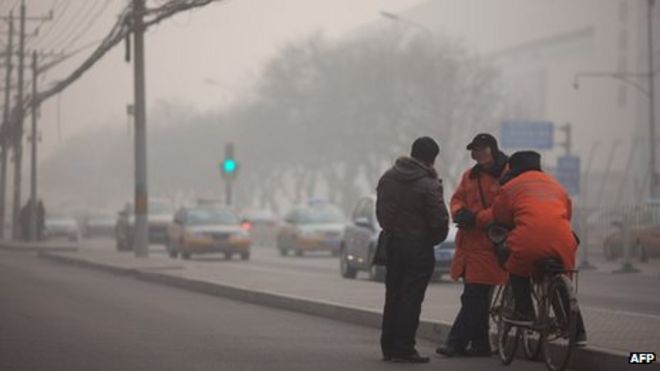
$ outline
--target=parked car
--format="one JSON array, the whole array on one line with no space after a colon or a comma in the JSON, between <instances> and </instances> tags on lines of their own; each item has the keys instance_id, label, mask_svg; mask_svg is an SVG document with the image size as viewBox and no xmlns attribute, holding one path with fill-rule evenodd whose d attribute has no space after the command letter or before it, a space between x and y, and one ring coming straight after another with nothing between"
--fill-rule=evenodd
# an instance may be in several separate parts
<instances>
[{"instance_id":1,"label":"parked car","mask_svg":"<svg viewBox=\"0 0 660 371\"><path fill-rule=\"evenodd\" d=\"M630 229L629 245L631 249L631 258L636 258L643 262L646 261L651 257L660 257L660 225L657 224L648 226L634 227ZM622 232L620 228L621 224L618 221L614 227L620 227L617 231L607 236L603 243L603 252L606 259L611 260L624 256Z\"/></svg>"},{"instance_id":2,"label":"parked car","mask_svg":"<svg viewBox=\"0 0 660 371\"><path fill-rule=\"evenodd\" d=\"M341 243L339 264L341 277L354 279L359 271L368 271L370 279L377 281L384 280L386 268L372 264L378 238L381 228L376 218L375 210L376 196L372 195L361 198L356 204L349 222L345 225L344 237ZM434 278L439 279L449 272L455 249L455 242L456 228L452 226L445 241L434 246L435 262Z\"/></svg>"},{"instance_id":3,"label":"parked car","mask_svg":"<svg viewBox=\"0 0 660 371\"><path fill-rule=\"evenodd\" d=\"M445 275L449 274L451 266L455 253L456 246L455 241L457 232L457 228L451 224L446 240L434 246L435 263L434 278L439 281Z\"/></svg>"},{"instance_id":4,"label":"parked car","mask_svg":"<svg viewBox=\"0 0 660 371\"><path fill-rule=\"evenodd\" d=\"M164 199L151 199L148 205L148 237L149 243L160 244L167 244L167 229L173 218L173 213L174 209L172 203ZM124 209L119 212L117 221L115 225L115 229L116 245L118 250L131 250L133 246L133 240L135 224L134 207L132 203L127 203Z\"/></svg>"},{"instance_id":5,"label":"parked car","mask_svg":"<svg viewBox=\"0 0 660 371\"><path fill-rule=\"evenodd\" d=\"M114 234L116 221L113 213L108 211L93 211L88 213L83 217L82 230L83 235L85 238L100 237L112 237Z\"/></svg>"},{"instance_id":6,"label":"parked car","mask_svg":"<svg viewBox=\"0 0 660 371\"><path fill-rule=\"evenodd\" d=\"M287 256L290 250L298 256L302 256L305 252L318 251L329 251L334 255L338 255L344 230L345 216L341 209L332 203L315 201L293 209L286 215L282 224L279 228L276 239L276 246L282 256Z\"/></svg>"},{"instance_id":7,"label":"parked car","mask_svg":"<svg viewBox=\"0 0 660 371\"><path fill-rule=\"evenodd\" d=\"M167 251L170 257L175 258L180 254L183 259L188 259L194 254L223 253L226 259L230 259L235 254L239 255L242 260L248 260L250 256L251 240L247 231L242 228L239 220L235 213L228 208L219 206L194 206L192 207L184 207L175 213L173 222L168 227Z\"/></svg>"},{"instance_id":8,"label":"parked car","mask_svg":"<svg viewBox=\"0 0 660 371\"><path fill-rule=\"evenodd\" d=\"M149 242L155 244L161 244L166 245L168 236L168 225L173 221L174 211L174 206L169 200L163 199L153 199L149 201L148 208L148 234Z\"/></svg>"},{"instance_id":9,"label":"parked car","mask_svg":"<svg viewBox=\"0 0 660 371\"><path fill-rule=\"evenodd\" d=\"M45 227L44 236L46 239L59 238L65 238L71 241L79 241L81 234L78 223L74 217L65 213L47 212L45 216Z\"/></svg>"}]
</instances>

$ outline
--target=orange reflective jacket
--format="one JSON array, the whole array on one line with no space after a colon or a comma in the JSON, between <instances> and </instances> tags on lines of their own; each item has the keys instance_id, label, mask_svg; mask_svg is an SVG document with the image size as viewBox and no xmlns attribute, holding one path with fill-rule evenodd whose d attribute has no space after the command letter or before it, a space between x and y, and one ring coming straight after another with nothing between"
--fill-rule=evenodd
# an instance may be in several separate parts
<instances>
[{"instance_id":1,"label":"orange reflective jacket","mask_svg":"<svg viewBox=\"0 0 660 371\"><path fill-rule=\"evenodd\" d=\"M505 265L508 272L523 276L529 276L536 273L535 262L542 258L551 257L559 257L567 270L575 267L575 255L577 247L577 243L571 228L571 201L563 187L551 176L539 171L527 171L517 176L502 186L498 192L492 208L494 219L497 224L513 227L507 238L507 243L511 253Z\"/></svg>"},{"instance_id":2,"label":"orange reflective jacket","mask_svg":"<svg viewBox=\"0 0 660 371\"><path fill-rule=\"evenodd\" d=\"M498 177L485 171L475 171L475 167L463 173L461 181L450 202L450 211L453 218L461 208L467 208L476 215L476 227L469 229L459 229L456 238L456 251L452 262L450 274L453 280L463 277L466 283L477 283L494 285L504 283L507 276L505 271L499 266L492 242L488 239L485 228L493 222L493 216L491 206L499 187ZM502 169L497 173L502 173L506 163L506 156L501 165ZM481 183L481 193L478 187Z\"/></svg>"}]
</instances>

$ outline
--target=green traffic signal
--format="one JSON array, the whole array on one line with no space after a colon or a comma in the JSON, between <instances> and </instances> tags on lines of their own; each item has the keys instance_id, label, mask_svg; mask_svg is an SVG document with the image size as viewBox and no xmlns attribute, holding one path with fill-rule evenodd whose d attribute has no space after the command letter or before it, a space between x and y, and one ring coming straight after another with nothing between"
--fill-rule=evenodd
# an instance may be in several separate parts
<instances>
[{"instance_id":1,"label":"green traffic signal","mask_svg":"<svg viewBox=\"0 0 660 371\"><path fill-rule=\"evenodd\" d=\"M223 171L228 174L234 173L236 171L237 165L236 161L233 159L225 159L223 163Z\"/></svg>"}]
</instances>

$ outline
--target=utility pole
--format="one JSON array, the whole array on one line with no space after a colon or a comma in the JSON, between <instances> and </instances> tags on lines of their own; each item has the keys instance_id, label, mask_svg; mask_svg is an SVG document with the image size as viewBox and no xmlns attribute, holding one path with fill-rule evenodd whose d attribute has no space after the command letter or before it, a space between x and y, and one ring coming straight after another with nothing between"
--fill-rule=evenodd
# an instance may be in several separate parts
<instances>
[{"instance_id":1,"label":"utility pole","mask_svg":"<svg viewBox=\"0 0 660 371\"><path fill-rule=\"evenodd\" d=\"M14 142L14 174L12 222L13 230L12 238L18 240L21 235L20 221L21 199L21 179L22 147L23 121L24 116L23 107L24 50L25 44L25 32L26 10L24 0L22 0L20 8L19 43L18 87L16 106L18 107L16 120L12 131Z\"/></svg>"},{"instance_id":2,"label":"utility pole","mask_svg":"<svg viewBox=\"0 0 660 371\"><path fill-rule=\"evenodd\" d=\"M655 75L654 68L653 28L653 9L655 0L648 0L647 14L648 32L648 69L649 87L648 91L649 95L649 120L650 160L649 164L650 176L650 198L655 199L658 195L658 178L656 170L656 149L655 116L654 83L654 79Z\"/></svg>"},{"instance_id":3,"label":"utility pole","mask_svg":"<svg viewBox=\"0 0 660 371\"><path fill-rule=\"evenodd\" d=\"M135 220L134 243L134 252L136 257L148 257L148 199L147 176L146 119L145 76L144 59L144 28L143 17L145 9L144 0L133 0L133 24L134 46L134 81L135 137Z\"/></svg>"},{"instance_id":4,"label":"utility pole","mask_svg":"<svg viewBox=\"0 0 660 371\"><path fill-rule=\"evenodd\" d=\"M30 216L29 237L30 241L37 241L37 224L38 220L37 215L37 173L36 169L37 157L37 144L38 140L37 135L37 108L39 103L37 96L37 80L38 76L37 61L37 52L33 50L32 59L32 70L33 78L32 85L31 108L31 162L30 185Z\"/></svg>"},{"instance_id":5,"label":"utility pole","mask_svg":"<svg viewBox=\"0 0 660 371\"><path fill-rule=\"evenodd\" d=\"M12 121L12 126L9 131L13 140L14 156L14 174L12 222L12 235L13 239L18 239L21 235L20 221L21 199L21 185L22 153L23 123L25 114L23 97L24 79L25 40L26 36L25 31L25 25L26 21L41 21L52 20L53 16L51 11L47 17L26 17L26 11L25 0L21 0L19 28L18 72L16 108L16 114ZM11 23L14 19L11 15L7 18ZM9 139L5 138L5 141Z\"/></svg>"},{"instance_id":6,"label":"utility pole","mask_svg":"<svg viewBox=\"0 0 660 371\"><path fill-rule=\"evenodd\" d=\"M11 101L10 97L11 93L11 84L13 45L13 13L10 11L8 20L9 32L6 53L5 95L4 100L3 122L0 131L0 238L4 238L6 209L6 189L7 161L8 147L10 143L8 138L10 131L10 109Z\"/></svg>"},{"instance_id":7,"label":"utility pole","mask_svg":"<svg viewBox=\"0 0 660 371\"><path fill-rule=\"evenodd\" d=\"M563 126L559 128L565 132L565 136L566 140L563 144L565 151L565 155L567 156L571 155L572 149L572 130L571 123L567 123Z\"/></svg>"},{"instance_id":8,"label":"utility pole","mask_svg":"<svg viewBox=\"0 0 660 371\"><path fill-rule=\"evenodd\" d=\"M225 181L225 201L228 206L231 206L233 202L233 181L236 179L239 168L239 164L235 158L234 149L234 144L231 142L225 144L225 157L221 165L221 172L222 176Z\"/></svg>"}]
</instances>

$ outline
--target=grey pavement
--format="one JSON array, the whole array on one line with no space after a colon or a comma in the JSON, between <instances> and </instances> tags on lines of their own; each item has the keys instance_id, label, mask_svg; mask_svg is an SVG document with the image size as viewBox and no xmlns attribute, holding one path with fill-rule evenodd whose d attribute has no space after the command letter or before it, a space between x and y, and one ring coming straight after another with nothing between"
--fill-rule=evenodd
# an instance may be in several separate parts
<instances>
[{"instance_id":1,"label":"grey pavement","mask_svg":"<svg viewBox=\"0 0 660 371\"><path fill-rule=\"evenodd\" d=\"M459 371L492 369L500 366L496 359L451 359L433 356L430 364L413 366L381 362L378 347L379 331L367 327L200 294L97 271L53 263L30 254L0 251L0 292L4 301L0 308L0 371L44 370L55 371L103 370L280 370L285 371L308 370L398 370L402 369ZM517 360L507 370L546 370L543 364ZM421 340L418 345L422 352L431 353L435 345Z\"/></svg>"}]
</instances>

